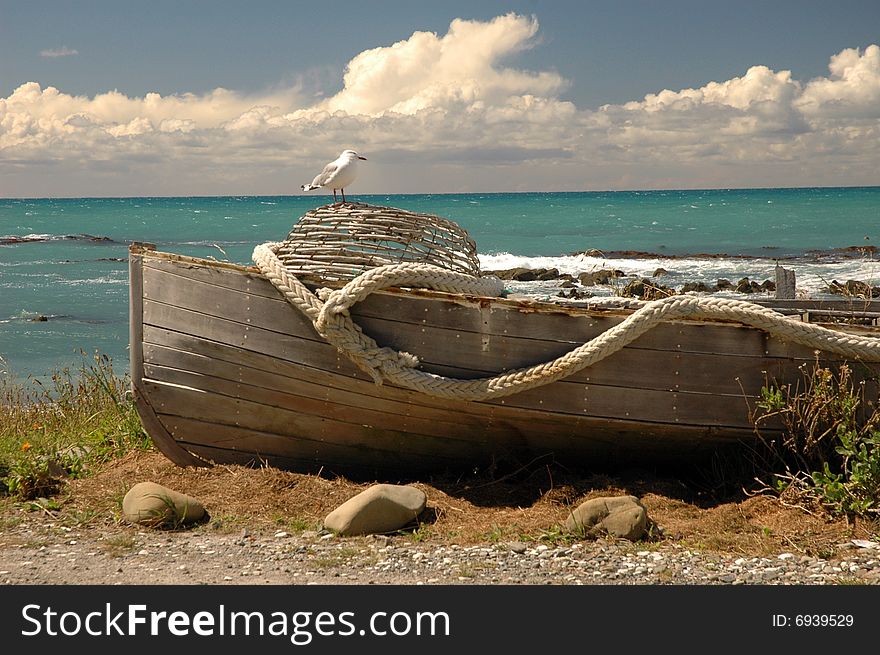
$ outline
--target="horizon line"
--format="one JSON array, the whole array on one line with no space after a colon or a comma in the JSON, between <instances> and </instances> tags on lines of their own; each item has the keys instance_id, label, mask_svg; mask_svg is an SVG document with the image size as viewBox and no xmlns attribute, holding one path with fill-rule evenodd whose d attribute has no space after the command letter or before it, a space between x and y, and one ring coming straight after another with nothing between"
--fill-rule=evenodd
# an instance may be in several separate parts
<instances>
[{"instance_id":1,"label":"horizon line","mask_svg":"<svg viewBox=\"0 0 880 655\"><path fill-rule=\"evenodd\" d=\"M755 186L739 187L719 187L667 188L649 189L643 188L566 191L491 191L445 192L395 193L370 193L356 194L357 197L402 196L451 196L474 195L523 195L544 194L551 195L574 194L629 193L651 193L701 191L751 191L823 189L880 189L880 184L872 185L819 185L768 187ZM207 194L185 195L129 195L49 196L0 196L0 200L22 200L133 199L157 198L162 199L187 198L300 198L319 197L313 194L225 194L215 195Z\"/></svg>"}]
</instances>

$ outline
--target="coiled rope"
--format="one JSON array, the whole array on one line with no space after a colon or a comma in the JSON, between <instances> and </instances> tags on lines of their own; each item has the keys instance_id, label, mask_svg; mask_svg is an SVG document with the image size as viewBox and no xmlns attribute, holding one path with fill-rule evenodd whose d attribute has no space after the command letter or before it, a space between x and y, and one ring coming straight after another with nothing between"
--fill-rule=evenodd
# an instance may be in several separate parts
<instances>
[{"instance_id":1,"label":"coiled rope","mask_svg":"<svg viewBox=\"0 0 880 655\"><path fill-rule=\"evenodd\" d=\"M680 295L644 303L622 322L552 361L503 373L492 377L464 380L441 376L418 370L417 356L379 345L351 320L349 309L375 291L394 286L427 288L444 292L497 297L503 289L502 281L492 278L479 278L430 265L415 263L393 264L370 269L336 291L321 290L319 298L287 270L276 254L280 243L265 243L254 248L253 260L262 273L290 303L309 318L320 335L350 358L379 385L383 381L441 398L476 401L503 397L558 381L615 353L661 322L677 318L724 319L758 328L780 338L816 349L866 361L880 361L880 339L850 334L791 319L768 308L741 300Z\"/></svg>"}]
</instances>

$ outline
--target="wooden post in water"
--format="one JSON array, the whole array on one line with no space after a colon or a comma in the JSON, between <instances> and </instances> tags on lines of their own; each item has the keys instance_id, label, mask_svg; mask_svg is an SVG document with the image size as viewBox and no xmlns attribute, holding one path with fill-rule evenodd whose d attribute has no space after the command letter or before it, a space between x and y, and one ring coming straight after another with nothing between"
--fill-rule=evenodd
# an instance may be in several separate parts
<instances>
[{"instance_id":1,"label":"wooden post in water","mask_svg":"<svg viewBox=\"0 0 880 655\"><path fill-rule=\"evenodd\" d=\"M795 299L795 274L794 270L786 269L781 266L777 263L775 269L776 286L775 299Z\"/></svg>"}]
</instances>

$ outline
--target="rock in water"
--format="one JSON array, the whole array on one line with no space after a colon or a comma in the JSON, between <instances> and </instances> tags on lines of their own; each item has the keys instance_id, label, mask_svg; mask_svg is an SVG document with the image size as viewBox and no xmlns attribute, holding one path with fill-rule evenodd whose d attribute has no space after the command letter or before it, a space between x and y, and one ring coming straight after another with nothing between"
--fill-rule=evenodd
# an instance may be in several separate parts
<instances>
[{"instance_id":1,"label":"rock in water","mask_svg":"<svg viewBox=\"0 0 880 655\"><path fill-rule=\"evenodd\" d=\"M622 496L618 497L604 497L592 499L585 502L572 511L565 524L567 529L574 532L582 531L586 536L598 536L604 533L634 541L639 539L645 534L647 527L647 512L645 508L635 496Z\"/></svg>"},{"instance_id":2,"label":"rock in water","mask_svg":"<svg viewBox=\"0 0 880 655\"><path fill-rule=\"evenodd\" d=\"M196 499L152 482L142 482L133 486L123 498L123 516L130 522L144 525L176 527L193 523L202 519L206 513L204 506Z\"/></svg>"},{"instance_id":3,"label":"rock in water","mask_svg":"<svg viewBox=\"0 0 880 655\"><path fill-rule=\"evenodd\" d=\"M416 518L425 508L427 499L424 491L412 486L377 484L350 499L327 515L323 523L324 527L342 536L385 533L401 529Z\"/></svg>"}]
</instances>

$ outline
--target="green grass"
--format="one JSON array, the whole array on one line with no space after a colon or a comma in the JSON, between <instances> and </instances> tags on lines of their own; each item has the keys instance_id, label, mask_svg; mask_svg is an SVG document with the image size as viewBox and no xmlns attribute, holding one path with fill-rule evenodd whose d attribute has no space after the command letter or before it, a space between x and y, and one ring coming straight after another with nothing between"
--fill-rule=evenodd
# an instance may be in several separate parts
<instances>
[{"instance_id":1,"label":"green grass","mask_svg":"<svg viewBox=\"0 0 880 655\"><path fill-rule=\"evenodd\" d=\"M272 516L273 522L276 527L295 534L307 531L319 531L321 526L321 521L319 520L296 516L292 517L280 514L276 514Z\"/></svg>"},{"instance_id":2,"label":"green grass","mask_svg":"<svg viewBox=\"0 0 880 655\"><path fill-rule=\"evenodd\" d=\"M129 534L122 534L109 537L102 542L104 550L112 557L120 557L133 553L137 546L137 542L133 535Z\"/></svg>"},{"instance_id":3,"label":"green grass","mask_svg":"<svg viewBox=\"0 0 880 655\"><path fill-rule=\"evenodd\" d=\"M83 353L83 361L78 369L65 368L53 374L47 384L32 378L20 383L0 378L0 493L26 500L54 495L59 491L65 478L85 475L90 466L119 457L133 450L145 450L151 447L133 403L128 395L129 383L127 377L116 375L109 357L97 355L90 361Z\"/></svg>"}]
</instances>

